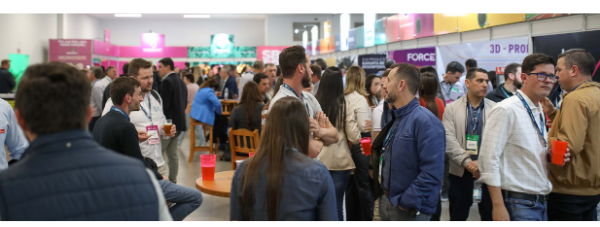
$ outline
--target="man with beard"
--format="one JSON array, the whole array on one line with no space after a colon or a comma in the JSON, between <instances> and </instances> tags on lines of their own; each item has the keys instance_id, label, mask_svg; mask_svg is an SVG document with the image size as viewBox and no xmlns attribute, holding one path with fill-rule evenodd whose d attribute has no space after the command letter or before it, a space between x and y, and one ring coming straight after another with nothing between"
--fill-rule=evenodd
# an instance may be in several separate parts
<instances>
[{"instance_id":1,"label":"man with beard","mask_svg":"<svg viewBox=\"0 0 600 227\"><path fill-rule=\"evenodd\" d=\"M419 102L415 95L421 86L421 75L418 69L413 65L405 63L401 63L391 69L388 78L388 83L385 88L388 95L385 101L394 105L393 114L395 118L391 127L384 140L379 163L379 172L378 181L384 193L379 204L380 217L382 221L429 221L437 208L439 193L441 188L444 169L444 161L446 142L444 126L434 114L424 107L420 106Z\"/></svg>"},{"instance_id":2,"label":"man with beard","mask_svg":"<svg viewBox=\"0 0 600 227\"><path fill-rule=\"evenodd\" d=\"M522 83L520 76L521 74L521 64L517 63L512 63L507 65L504 71L505 82L492 91L487 94L486 98L498 103L499 102L514 95L517 89L521 89Z\"/></svg>"},{"instance_id":3,"label":"man with beard","mask_svg":"<svg viewBox=\"0 0 600 227\"><path fill-rule=\"evenodd\" d=\"M338 136L337 129L331 124L323 112L319 103L315 97L311 93L303 91L304 88L310 87L311 83L311 78L312 72L310 68L311 61L302 46L293 46L283 50L279 56L279 60L283 78L283 83L270 102L269 109L280 99L284 97L290 96L298 98L304 104L307 109L308 114L310 118L310 127L311 131L315 137L319 138L319 140L311 139L310 143L309 156L315 158L320 151L323 145L329 145L338 142Z\"/></svg>"}]
</instances>

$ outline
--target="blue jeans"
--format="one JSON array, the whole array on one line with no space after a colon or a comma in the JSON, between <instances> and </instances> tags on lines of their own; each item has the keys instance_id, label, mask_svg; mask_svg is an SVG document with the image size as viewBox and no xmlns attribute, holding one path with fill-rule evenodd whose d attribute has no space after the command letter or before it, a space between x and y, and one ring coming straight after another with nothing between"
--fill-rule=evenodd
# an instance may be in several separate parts
<instances>
[{"instance_id":1,"label":"blue jeans","mask_svg":"<svg viewBox=\"0 0 600 227\"><path fill-rule=\"evenodd\" d=\"M548 221L547 212L547 203L545 202L542 203L523 199L505 198L505 205L510 217L511 221Z\"/></svg>"},{"instance_id":2,"label":"blue jeans","mask_svg":"<svg viewBox=\"0 0 600 227\"><path fill-rule=\"evenodd\" d=\"M174 221L181 221L200 206L203 200L201 192L193 188L186 187L178 185L166 180L159 180L159 183L164 195L166 201L173 203L176 205L170 206L169 211Z\"/></svg>"},{"instance_id":3,"label":"blue jeans","mask_svg":"<svg viewBox=\"0 0 600 227\"><path fill-rule=\"evenodd\" d=\"M350 176L350 170L345 170L341 171L329 171L333 181L335 189L336 199L336 205L338 214L338 218L341 222L342 221L344 220L343 209L343 201L344 195Z\"/></svg>"}]
</instances>

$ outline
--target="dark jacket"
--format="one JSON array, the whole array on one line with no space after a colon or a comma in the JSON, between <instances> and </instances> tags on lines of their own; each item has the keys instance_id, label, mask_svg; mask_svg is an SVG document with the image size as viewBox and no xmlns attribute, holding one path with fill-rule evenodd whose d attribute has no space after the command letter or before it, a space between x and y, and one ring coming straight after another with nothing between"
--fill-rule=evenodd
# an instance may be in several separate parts
<instances>
[{"instance_id":1,"label":"dark jacket","mask_svg":"<svg viewBox=\"0 0 600 227\"><path fill-rule=\"evenodd\" d=\"M504 93L502 89L503 84L502 84L490 92L486 95L486 98L495 102L498 103L507 98Z\"/></svg>"},{"instance_id":2,"label":"dark jacket","mask_svg":"<svg viewBox=\"0 0 600 227\"><path fill-rule=\"evenodd\" d=\"M154 172L155 175L158 180L163 180L163 176L158 173L156 165L153 161L145 159L142 154L139 145L138 134L135 126L126 119L121 113L114 111L110 111L97 121L92 134L95 140L104 147L130 157L132 157L144 163L144 165Z\"/></svg>"},{"instance_id":3,"label":"dark jacket","mask_svg":"<svg viewBox=\"0 0 600 227\"><path fill-rule=\"evenodd\" d=\"M230 117L229 126L233 128L233 130L240 129L247 129L251 131L255 129L259 129L259 134L261 131L262 109L264 108L264 103L256 103L252 118L252 123L253 129L250 129L246 115L245 108L246 108L245 104L240 105L232 110Z\"/></svg>"},{"instance_id":4,"label":"dark jacket","mask_svg":"<svg viewBox=\"0 0 600 227\"><path fill-rule=\"evenodd\" d=\"M0 215L2 220L23 220L32 221L36 220L117 221L135 220L140 221L157 221L159 211L157 193L143 164L133 158L127 157L102 147L93 139L87 130L74 130L46 135L40 135L31 143L20 161L9 168L0 172Z\"/></svg>"},{"instance_id":5,"label":"dark jacket","mask_svg":"<svg viewBox=\"0 0 600 227\"><path fill-rule=\"evenodd\" d=\"M171 73L165 76L167 77L161 82L161 90L159 90L160 95L163 100L163 109L166 119L171 119L176 126L177 131L186 131L187 127L185 119L185 110L187 107L187 87L181 78L179 78L176 73Z\"/></svg>"},{"instance_id":6,"label":"dark jacket","mask_svg":"<svg viewBox=\"0 0 600 227\"><path fill-rule=\"evenodd\" d=\"M16 85L14 77L9 71L3 68L0 68L0 93L11 93L15 87Z\"/></svg>"},{"instance_id":7,"label":"dark jacket","mask_svg":"<svg viewBox=\"0 0 600 227\"><path fill-rule=\"evenodd\" d=\"M152 89L160 92L162 78L159 76L158 71L154 71L153 74L153 82Z\"/></svg>"},{"instance_id":8,"label":"dark jacket","mask_svg":"<svg viewBox=\"0 0 600 227\"><path fill-rule=\"evenodd\" d=\"M110 84L108 84L104 91L102 99L102 110L104 110L107 100L110 98L110 87L112 83Z\"/></svg>"},{"instance_id":9,"label":"dark jacket","mask_svg":"<svg viewBox=\"0 0 600 227\"><path fill-rule=\"evenodd\" d=\"M389 192L389 200L394 207L400 206L405 209L414 209L426 214L434 214L436 210L443 177L445 149L446 145L444 127L441 122L432 112L421 106L416 98L405 106L393 111L395 119L391 132L397 131L383 155L382 178L381 187Z\"/></svg>"},{"instance_id":10,"label":"dark jacket","mask_svg":"<svg viewBox=\"0 0 600 227\"><path fill-rule=\"evenodd\" d=\"M237 83L235 77L231 76L229 76L227 80L222 82L225 82L225 85L221 91L222 92L220 97L218 98L220 99L224 99L225 91L225 89L228 89L228 97L229 99L233 99L233 94L237 94L239 99L238 89Z\"/></svg>"}]
</instances>

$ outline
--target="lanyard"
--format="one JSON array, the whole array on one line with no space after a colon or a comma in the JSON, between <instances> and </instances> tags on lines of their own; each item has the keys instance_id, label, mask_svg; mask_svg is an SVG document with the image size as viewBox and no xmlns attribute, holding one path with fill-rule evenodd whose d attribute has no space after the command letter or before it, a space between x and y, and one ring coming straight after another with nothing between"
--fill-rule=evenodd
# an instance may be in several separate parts
<instances>
[{"instance_id":1,"label":"lanyard","mask_svg":"<svg viewBox=\"0 0 600 227\"><path fill-rule=\"evenodd\" d=\"M450 94L453 87L453 85L450 85L450 87L446 93L447 97L450 98Z\"/></svg>"},{"instance_id":2,"label":"lanyard","mask_svg":"<svg viewBox=\"0 0 600 227\"><path fill-rule=\"evenodd\" d=\"M110 111L115 111L120 113L128 120L126 121L130 121L130 119L128 115L120 108L115 106L112 106L110 109Z\"/></svg>"},{"instance_id":3,"label":"lanyard","mask_svg":"<svg viewBox=\"0 0 600 227\"><path fill-rule=\"evenodd\" d=\"M397 124L395 128L394 126L394 130L389 133L388 134L385 139L383 145L383 147L382 147L384 150L385 152L385 150L389 144L392 138L396 136L395 135L397 131L399 126Z\"/></svg>"},{"instance_id":4,"label":"lanyard","mask_svg":"<svg viewBox=\"0 0 600 227\"><path fill-rule=\"evenodd\" d=\"M503 85L505 84L502 84L501 87L501 89L507 99L508 98L510 97L506 91Z\"/></svg>"},{"instance_id":5,"label":"lanyard","mask_svg":"<svg viewBox=\"0 0 600 227\"><path fill-rule=\"evenodd\" d=\"M478 120L481 116L482 109L483 105L483 101L482 100L482 104L478 107L476 113L474 109L467 100L467 106L468 112L471 117L472 127L471 134L474 135L477 128L479 122Z\"/></svg>"},{"instance_id":6,"label":"lanyard","mask_svg":"<svg viewBox=\"0 0 600 227\"><path fill-rule=\"evenodd\" d=\"M296 97L300 99L300 97L290 86L285 83L282 83L283 87L291 91ZM300 100L304 103L307 110L308 112L309 110L309 108L305 101L305 98L302 94L302 99Z\"/></svg>"},{"instance_id":7,"label":"lanyard","mask_svg":"<svg viewBox=\"0 0 600 227\"><path fill-rule=\"evenodd\" d=\"M151 123L152 124L153 124L152 119L151 110L152 112L151 101L151 100L149 96L151 95L150 93L146 95L148 98L149 109L148 112L144 109L143 105L140 102L140 107L150 121Z\"/></svg>"},{"instance_id":8,"label":"lanyard","mask_svg":"<svg viewBox=\"0 0 600 227\"><path fill-rule=\"evenodd\" d=\"M542 125L538 126L538 125L529 106L520 93L517 92L517 95L524 105L528 112L528 113L536 128L536 129L542 138L542 139L544 142L545 147L547 147L547 142L545 138L544 137L544 132L542 127L543 127L544 122L542 114L540 112L540 124Z\"/></svg>"}]
</instances>

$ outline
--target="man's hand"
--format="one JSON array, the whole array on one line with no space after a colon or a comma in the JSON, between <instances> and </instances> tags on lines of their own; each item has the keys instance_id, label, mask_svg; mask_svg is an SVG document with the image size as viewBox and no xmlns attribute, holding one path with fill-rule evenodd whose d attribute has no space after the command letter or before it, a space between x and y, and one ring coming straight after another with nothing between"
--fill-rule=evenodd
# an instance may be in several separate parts
<instances>
[{"instance_id":1,"label":"man's hand","mask_svg":"<svg viewBox=\"0 0 600 227\"><path fill-rule=\"evenodd\" d=\"M232 98L234 99L238 99L238 95L237 94L233 94Z\"/></svg>"},{"instance_id":2,"label":"man's hand","mask_svg":"<svg viewBox=\"0 0 600 227\"><path fill-rule=\"evenodd\" d=\"M559 166L563 166L568 162L570 161L570 150L568 147L567 150L564 156L564 161L563 165L557 165ZM550 156L550 160L552 158L551 154ZM551 160L550 161L551 163Z\"/></svg>"},{"instance_id":3,"label":"man's hand","mask_svg":"<svg viewBox=\"0 0 600 227\"><path fill-rule=\"evenodd\" d=\"M548 116L554 112L556 110L554 106L550 100L548 100L550 99L546 97L542 99L541 102L543 108L544 114Z\"/></svg>"},{"instance_id":4,"label":"man's hand","mask_svg":"<svg viewBox=\"0 0 600 227\"><path fill-rule=\"evenodd\" d=\"M493 221L510 221L510 217L506 208L504 204L498 204L500 205L493 206Z\"/></svg>"},{"instance_id":5,"label":"man's hand","mask_svg":"<svg viewBox=\"0 0 600 227\"><path fill-rule=\"evenodd\" d=\"M320 138L321 136L321 128L319 122L317 120L310 118L309 117L310 127L310 132L314 133L315 136Z\"/></svg>"},{"instance_id":6,"label":"man's hand","mask_svg":"<svg viewBox=\"0 0 600 227\"><path fill-rule=\"evenodd\" d=\"M329 120L327 116L322 111L318 111L315 117L318 123L321 128L328 128L329 124Z\"/></svg>"},{"instance_id":7,"label":"man's hand","mask_svg":"<svg viewBox=\"0 0 600 227\"><path fill-rule=\"evenodd\" d=\"M216 91L218 92L215 92L215 95L218 97L220 97L222 93L220 91Z\"/></svg>"},{"instance_id":8,"label":"man's hand","mask_svg":"<svg viewBox=\"0 0 600 227\"><path fill-rule=\"evenodd\" d=\"M480 171L477 171L473 173L473 178L478 179L479 179L481 175Z\"/></svg>"},{"instance_id":9,"label":"man's hand","mask_svg":"<svg viewBox=\"0 0 600 227\"><path fill-rule=\"evenodd\" d=\"M145 141L149 138L152 137L145 132L147 131L137 130L138 131L138 135L139 143L141 143Z\"/></svg>"},{"instance_id":10,"label":"man's hand","mask_svg":"<svg viewBox=\"0 0 600 227\"><path fill-rule=\"evenodd\" d=\"M316 158L320 153L323 147L323 142L320 140L310 139L309 143L309 147L308 156L312 158Z\"/></svg>"},{"instance_id":11,"label":"man's hand","mask_svg":"<svg viewBox=\"0 0 600 227\"><path fill-rule=\"evenodd\" d=\"M174 123L169 133L171 133L167 136L171 137L174 137L176 133L176 126Z\"/></svg>"},{"instance_id":12,"label":"man's hand","mask_svg":"<svg viewBox=\"0 0 600 227\"><path fill-rule=\"evenodd\" d=\"M163 180L169 181L169 179L165 176L163 176Z\"/></svg>"},{"instance_id":13,"label":"man's hand","mask_svg":"<svg viewBox=\"0 0 600 227\"><path fill-rule=\"evenodd\" d=\"M472 173L478 172L479 171L478 166L478 161L474 161L470 162L467 166L467 170Z\"/></svg>"}]
</instances>

